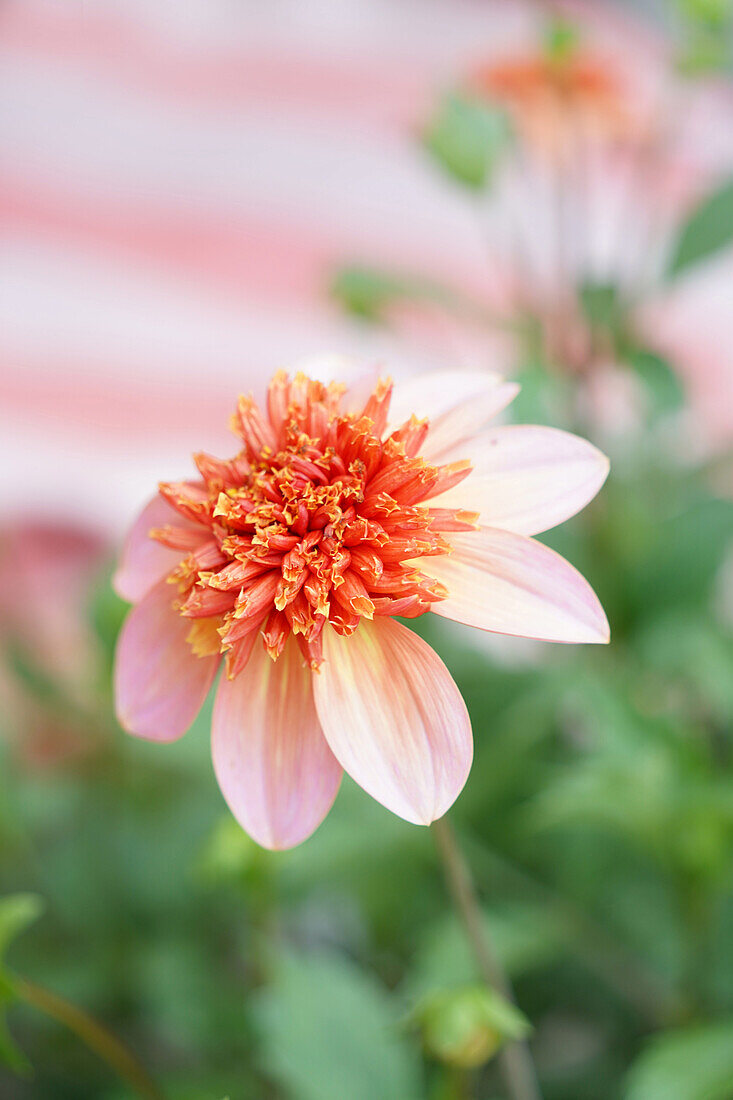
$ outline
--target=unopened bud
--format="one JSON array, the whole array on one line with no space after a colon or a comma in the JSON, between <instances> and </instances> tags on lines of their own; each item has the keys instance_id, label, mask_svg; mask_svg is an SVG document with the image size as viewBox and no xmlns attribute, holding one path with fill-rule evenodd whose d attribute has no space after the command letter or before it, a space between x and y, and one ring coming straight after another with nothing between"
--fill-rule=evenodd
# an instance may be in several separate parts
<instances>
[{"instance_id":1,"label":"unopened bud","mask_svg":"<svg viewBox=\"0 0 733 1100\"><path fill-rule=\"evenodd\" d=\"M490 1060L506 1042L524 1037L531 1028L524 1016L508 1001L486 986L470 986L434 993L423 999L413 1015L421 1031L424 1047L429 1055L446 1064L467 1069L480 1067Z\"/></svg>"}]
</instances>

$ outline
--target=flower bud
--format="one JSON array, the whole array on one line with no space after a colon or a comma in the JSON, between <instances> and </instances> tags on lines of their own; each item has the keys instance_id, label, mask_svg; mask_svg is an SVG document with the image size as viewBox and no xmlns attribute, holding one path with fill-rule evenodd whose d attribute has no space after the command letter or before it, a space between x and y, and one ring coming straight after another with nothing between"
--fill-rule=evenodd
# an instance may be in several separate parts
<instances>
[{"instance_id":1,"label":"flower bud","mask_svg":"<svg viewBox=\"0 0 733 1100\"><path fill-rule=\"evenodd\" d=\"M437 1060L449 1065L466 1069L477 1068L487 1063L506 1042L524 1037L530 1031L530 1025L516 1007L487 986L469 986L434 993L425 998L416 1009L414 1016L420 1030L426 1052Z\"/></svg>"}]
</instances>

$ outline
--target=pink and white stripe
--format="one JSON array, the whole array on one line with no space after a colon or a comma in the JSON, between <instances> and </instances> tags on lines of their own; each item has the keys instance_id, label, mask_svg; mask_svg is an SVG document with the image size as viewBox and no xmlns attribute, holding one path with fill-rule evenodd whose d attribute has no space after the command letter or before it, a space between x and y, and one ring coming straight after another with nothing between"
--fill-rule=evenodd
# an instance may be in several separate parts
<instances>
[{"instance_id":1,"label":"pink and white stripe","mask_svg":"<svg viewBox=\"0 0 733 1100\"><path fill-rule=\"evenodd\" d=\"M275 367L326 348L372 360L388 359L396 371L414 369L416 346L423 369L442 361L444 352L505 367L506 348L413 320L408 343L345 320L327 299L326 287L333 264L353 260L433 273L476 298L495 300L507 279L491 265L474 206L427 162L414 138L437 93L486 56L516 49L536 34L538 4L500 0L285 0L265 5L253 0L128 1L8 0L0 12L0 237L2 356L0 363L0 428L26 474L22 484L6 470L0 481L0 510L23 508L29 493L43 493L50 512L75 510L119 532L161 462L175 469L189 451L193 418L214 449L220 440L221 413L234 392L259 389ZM658 45L636 31L633 43L649 57ZM614 35L629 45L623 22L606 19ZM586 15L596 4L575 5Z\"/></svg>"},{"instance_id":2,"label":"pink and white stripe","mask_svg":"<svg viewBox=\"0 0 733 1100\"><path fill-rule=\"evenodd\" d=\"M492 19L471 4L435 5L427 22L414 3L325 3L280 5L63 3L11 0L0 13L0 150L0 211L3 349L0 376L0 429L25 473L23 484L7 470L0 481L0 509L22 510L30 493L43 492L50 512L76 510L119 531L161 460L175 466L189 450L192 419L220 443L222 411L234 392L256 388L278 365L326 348L396 361L394 343L345 320L325 297L330 269L344 258L444 270L454 282L480 294L489 282L470 212L447 184L429 171L408 132L425 112L436 82Z\"/></svg>"}]
</instances>

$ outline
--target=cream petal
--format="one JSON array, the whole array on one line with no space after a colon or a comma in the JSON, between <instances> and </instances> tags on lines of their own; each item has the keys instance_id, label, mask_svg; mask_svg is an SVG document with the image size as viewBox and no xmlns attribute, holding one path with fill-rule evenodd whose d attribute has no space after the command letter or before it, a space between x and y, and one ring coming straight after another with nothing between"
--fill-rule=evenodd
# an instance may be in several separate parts
<instances>
[{"instance_id":1,"label":"cream petal","mask_svg":"<svg viewBox=\"0 0 733 1100\"><path fill-rule=\"evenodd\" d=\"M444 556L419 559L415 564L427 574L442 583L448 590L448 597L432 605L431 610L444 617L488 631L550 641L573 643L606 643L609 639L608 622L596 595L580 573L559 555L539 542L504 530L484 528L480 530L449 535L454 552Z\"/></svg>"},{"instance_id":2,"label":"cream petal","mask_svg":"<svg viewBox=\"0 0 733 1100\"><path fill-rule=\"evenodd\" d=\"M195 718L209 691L219 663L218 655L200 658L195 656L185 639L193 624L173 610L172 603L177 591L165 581L156 584L130 612L123 626L117 645L114 683L116 711L121 725L129 732L142 738L165 742L175 740L184 734Z\"/></svg>"},{"instance_id":3,"label":"cream petal","mask_svg":"<svg viewBox=\"0 0 733 1100\"><path fill-rule=\"evenodd\" d=\"M231 681L223 677L217 691L212 726L212 748L214 768L220 788L230 808L242 827L262 846L273 850L293 847L308 837L328 813L339 787L342 771L324 738L313 701L310 670L305 666L292 635L277 661L273 662L262 645L257 645L245 669Z\"/></svg>"},{"instance_id":4,"label":"cream petal","mask_svg":"<svg viewBox=\"0 0 733 1100\"><path fill-rule=\"evenodd\" d=\"M113 578L113 585L117 593L124 599L134 603L140 600L151 587L169 573L185 556L185 552L168 548L149 537L150 528L161 527L171 524L181 527L191 525L173 509L163 497L156 494L143 509L131 529L124 543L118 566ZM202 542L208 533L202 528Z\"/></svg>"},{"instance_id":5,"label":"cream petal","mask_svg":"<svg viewBox=\"0 0 733 1100\"><path fill-rule=\"evenodd\" d=\"M458 448L449 458L468 457L474 469L467 479L432 502L436 506L478 511L482 524L526 535L538 534L551 528L579 512L599 491L608 474L609 464L607 458L591 444L573 434L552 428L520 425L500 427L481 434L467 447Z\"/></svg>"},{"instance_id":6,"label":"cream petal","mask_svg":"<svg viewBox=\"0 0 733 1100\"><path fill-rule=\"evenodd\" d=\"M432 462L446 462L445 453L458 442L468 443L495 416L513 401L520 389L516 383L502 382L490 391L479 393L452 409L433 421L422 451L423 456Z\"/></svg>"},{"instance_id":7,"label":"cream petal","mask_svg":"<svg viewBox=\"0 0 733 1100\"><path fill-rule=\"evenodd\" d=\"M442 660L419 636L389 617L370 622L363 619L353 636L343 637L327 627L324 633L324 663L313 679L315 703L326 738L340 764L365 791L396 814L415 824L428 824L445 813L464 786L472 760L472 739L470 721L463 699Z\"/></svg>"},{"instance_id":8,"label":"cream petal","mask_svg":"<svg viewBox=\"0 0 733 1100\"><path fill-rule=\"evenodd\" d=\"M413 415L430 420L431 427L421 452L429 460L441 459L445 450L473 437L493 417L512 401L520 388L514 383L505 382L500 376L487 371L435 371L411 378L396 386L391 403L389 432Z\"/></svg>"}]
</instances>

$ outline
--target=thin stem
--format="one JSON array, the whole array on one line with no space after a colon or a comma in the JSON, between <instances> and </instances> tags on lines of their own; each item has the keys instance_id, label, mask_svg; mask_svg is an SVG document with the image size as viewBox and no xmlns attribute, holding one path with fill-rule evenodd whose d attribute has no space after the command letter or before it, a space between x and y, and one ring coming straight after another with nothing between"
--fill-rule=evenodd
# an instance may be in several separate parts
<instances>
[{"instance_id":1,"label":"thin stem","mask_svg":"<svg viewBox=\"0 0 733 1100\"><path fill-rule=\"evenodd\" d=\"M80 1039L144 1100L165 1100L164 1096L143 1067L123 1044L85 1012L54 993L23 978L14 975L12 982L14 992L22 1000L65 1026Z\"/></svg>"},{"instance_id":2,"label":"thin stem","mask_svg":"<svg viewBox=\"0 0 733 1100\"><path fill-rule=\"evenodd\" d=\"M618 944L603 926L558 895L546 884L535 879L525 869L518 867L496 852L488 850L485 844L466 837L464 832L464 841L471 841L467 845L474 864L482 862L488 873L501 876L513 888L529 894L535 902L541 904L550 917L554 914L571 933L572 950L580 961L629 1002L634 1009L657 1029L686 1015L686 1007L680 997L654 974L647 970L644 961Z\"/></svg>"},{"instance_id":3,"label":"thin stem","mask_svg":"<svg viewBox=\"0 0 733 1100\"><path fill-rule=\"evenodd\" d=\"M480 974L484 981L510 1001L515 1002L511 984L493 949L484 924L471 872L458 844L455 833L446 816L433 823L431 827L442 863L448 888L456 910L462 922ZM511 1100L542 1100L531 1054L526 1041L514 1041L504 1046L497 1057Z\"/></svg>"}]
</instances>

